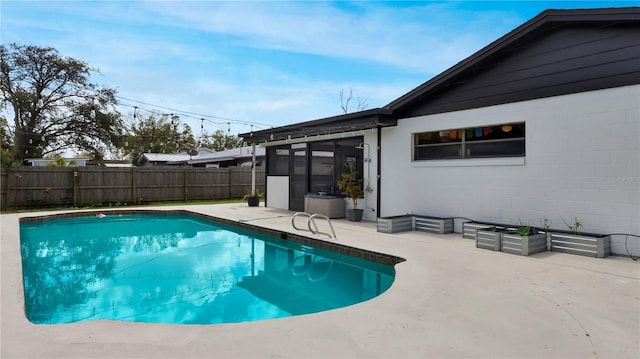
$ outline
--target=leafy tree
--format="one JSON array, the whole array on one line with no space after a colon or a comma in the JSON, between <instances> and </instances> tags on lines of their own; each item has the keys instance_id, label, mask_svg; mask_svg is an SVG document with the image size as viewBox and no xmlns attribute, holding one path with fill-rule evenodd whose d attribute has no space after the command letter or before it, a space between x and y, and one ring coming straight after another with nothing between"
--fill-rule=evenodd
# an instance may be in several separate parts
<instances>
[{"instance_id":1,"label":"leafy tree","mask_svg":"<svg viewBox=\"0 0 640 359\"><path fill-rule=\"evenodd\" d=\"M155 113L145 116L139 116L133 120L129 126L127 126L126 133L121 147L125 155L129 157L132 163L136 164L138 160L143 153L175 153L185 149L192 149L196 147L196 143L190 126L186 124L182 124L182 131L179 131L179 117L176 115L171 115Z\"/></svg>"},{"instance_id":2,"label":"leafy tree","mask_svg":"<svg viewBox=\"0 0 640 359\"><path fill-rule=\"evenodd\" d=\"M235 148L241 147L243 140L239 137L235 135L228 134L223 131L219 129L210 135L203 131L202 141L201 139L200 147L214 150L215 151L222 151Z\"/></svg>"},{"instance_id":3,"label":"leafy tree","mask_svg":"<svg viewBox=\"0 0 640 359\"><path fill-rule=\"evenodd\" d=\"M11 132L6 118L0 116L0 155L1 167L4 168L12 167L14 164L13 141L11 136Z\"/></svg>"},{"instance_id":4,"label":"leafy tree","mask_svg":"<svg viewBox=\"0 0 640 359\"><path fill-rule=\"evenodd\" d=\"M1 92L0 107L8 105L12 108L14 125L12 132L15 159L20 162L27 157L39 157L71 148L96 154L104 153L110 147L118 142L122 128L120 115L115 109L115 90L101 87L91 82L90 78L97 70L89 67L86 63L69 57L63 57L53 47L26 46L15 44L0 45Z\"/></svg>"}]
</instances>

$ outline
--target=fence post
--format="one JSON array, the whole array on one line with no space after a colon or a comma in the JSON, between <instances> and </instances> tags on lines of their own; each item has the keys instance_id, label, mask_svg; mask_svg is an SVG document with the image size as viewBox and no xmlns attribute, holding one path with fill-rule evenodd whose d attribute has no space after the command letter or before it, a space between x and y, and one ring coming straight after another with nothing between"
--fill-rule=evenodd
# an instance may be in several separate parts
<instances>
[{"instance_id":1,"label":"fence post","mask_svg":"<svg viewBox=\"0 0 640 359\"><path fill-rule=\"evenodd\" d=\"M79 172L75 171L73 173L73 206L76 207L77 207L77 187L78 177L78 173Z\"/></svg>"},{"instance_id":2,"label":"fence post","mask_svg":"<svg viewBox=\"0 0 640 359\"><path fill-rule=\"evenodd\" d=\"M132 204L136 204L136 171L135 167L132 167L131 170L131 177L132 175L131 182L131 186L132 200Z\"/></svg>"},{"instance_id":3,"label":"fence post","mask_svg":"<svg viewBox=\"0 0 640 359\"><path fill-rule=\"evenodd\" d=\"M184 201L186 202L188 199L188 186L187 171L187 167L185 167L184 170L183 174L184 178Z\"/></svg>"},{"instance_id":4,"label":"fence post","mask_svg":"<svg viewBox=\"0 0 640 359\"><path fill-rule=\"evenodd\" d=\"M7 209L12 208L11 198L10 193L11 193L10 189L11 185L10 180L11 182L12 173L11 169L9 169L6 174L6 182L5 180L4 185L6 188L5 192L6 200L6 207L5 205L3 209ZM15 203L15 198L14 201Z\"/></svg>"}]
</instances>

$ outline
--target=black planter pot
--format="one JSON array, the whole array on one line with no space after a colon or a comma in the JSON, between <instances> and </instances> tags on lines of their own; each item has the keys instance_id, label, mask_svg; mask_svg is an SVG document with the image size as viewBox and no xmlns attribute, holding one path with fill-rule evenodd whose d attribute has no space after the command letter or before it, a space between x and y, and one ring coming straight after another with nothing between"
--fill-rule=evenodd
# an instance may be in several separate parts
<instances>
[{"instance_id":1,"label":"black planter pot","mask_svg":"<svg viewBox=\"0 0 640 359\"><path fill-rule=\"evenodd\" d=\"M247 197L247 200L248 206L252 207L259 206L260 198L259 196L254 196L250 197Z\"/></svg>"},{"instance_id":2,"label":"black planter pot","mask_svg":"<svg viewBox=\"0 0 640 359\"><path fill-rule=\"evenodd\" d=\"M349 220L350 221L358 222L362 220L364 210L362 209L347 209L346 213L347 217Z\"/></svg>"}]
</instances>

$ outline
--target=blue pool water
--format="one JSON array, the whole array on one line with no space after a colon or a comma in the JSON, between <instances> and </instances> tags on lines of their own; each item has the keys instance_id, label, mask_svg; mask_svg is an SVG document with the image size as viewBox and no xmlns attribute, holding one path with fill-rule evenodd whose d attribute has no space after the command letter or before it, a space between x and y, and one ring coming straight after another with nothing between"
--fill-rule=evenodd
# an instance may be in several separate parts
<instances>
[{"instance_id":1,"label":"blue pool water","mask_svg":"<svg viewBox=\"0 0 640 359\"><path fill-rule=\"evenodd\" d=\"M303 245L247 230L184 214L109 214L105 217L87 216L21 223L20 232L26 317L36 324L54 324L103 319L141 322L210 324L260 320L312 313L347 306L373 298L388 289L394 280L393 267Z\"/></svg>"}]
</instances>

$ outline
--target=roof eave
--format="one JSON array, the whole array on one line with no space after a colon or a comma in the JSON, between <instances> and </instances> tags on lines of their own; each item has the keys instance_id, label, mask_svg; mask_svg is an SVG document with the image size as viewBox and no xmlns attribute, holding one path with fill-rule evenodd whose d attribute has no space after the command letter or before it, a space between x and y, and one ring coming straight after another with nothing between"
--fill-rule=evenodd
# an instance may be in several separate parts
<instances>
[{"instance_id":1,"label":"roof eave","mask_svg":"<svg viewBox=\"0 0 640 359\"><path fill-rule=\"evenodd\" d=\"M392 117L390 109L377 108L369 110L351 113L319 119L265 130L239 134L247 143L259 143L289 139L302 138L306 136L326 135L326 134L347 132L382 127L395 126L398 122Z\"/></svg>"}]
</instances>

